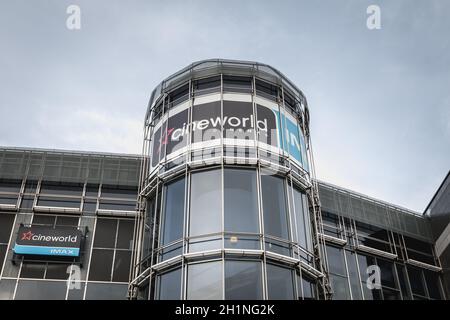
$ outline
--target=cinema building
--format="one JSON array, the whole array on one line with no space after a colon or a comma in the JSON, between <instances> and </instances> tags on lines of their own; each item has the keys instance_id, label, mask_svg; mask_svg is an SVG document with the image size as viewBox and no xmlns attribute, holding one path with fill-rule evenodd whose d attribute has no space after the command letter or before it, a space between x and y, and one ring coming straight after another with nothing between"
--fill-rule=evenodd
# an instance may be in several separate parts
<instances>
[{"instance_id":1,"label":"cinema building","mask_svg":"<svg viewBox=\"0 0 450 320\"><path fill-rule=\"evenodd\" d=\"M166 79L152 92L144 124L144 139L142 156L54 150L0 148L0 299L138 299L142 300L183 299L355 299L375 300L410 299L446 299L448 251L447 229L435 227L434 216L447 217L449 188L441 186L425 215L317 180L315 174L309 127L309 109L305 96L294 84L276 69L260 63L223 60L205 60L193 64Z\"/></svg>"}]
</instances>

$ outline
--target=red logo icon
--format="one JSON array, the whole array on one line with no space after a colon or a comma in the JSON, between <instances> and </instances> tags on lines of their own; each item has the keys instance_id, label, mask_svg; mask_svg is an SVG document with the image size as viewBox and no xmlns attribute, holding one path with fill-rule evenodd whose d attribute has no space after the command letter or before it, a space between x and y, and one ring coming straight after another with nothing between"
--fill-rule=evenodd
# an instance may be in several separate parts
<instances>
[{"instance_id":1,"label":"red logo icon","mask_svg":"<svg viewBox=\"0 0 450 320\"><path fill-rule=\"evenodd\" d=\"M31 240L31 238L34 234L30 231L27 232L22 234L22 236L21 240Z\"/></svg>"}]
</instances>

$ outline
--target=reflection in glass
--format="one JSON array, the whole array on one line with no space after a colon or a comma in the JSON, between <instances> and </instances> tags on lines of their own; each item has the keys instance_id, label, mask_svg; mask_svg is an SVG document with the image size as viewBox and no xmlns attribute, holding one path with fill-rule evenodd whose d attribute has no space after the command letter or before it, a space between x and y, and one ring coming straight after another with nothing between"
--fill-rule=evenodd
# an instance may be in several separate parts
<instances>
[{"instance_id":1,"label":"reflection in glass","mask_svg":"<svg viewBox=\"0 0 450 320\"><path fill-rule=\"evenodd\" d=\"M258 210L257 195L256 170L224 169L224 185L225 231L240 232L250 232L259 233Z\"/></svg>"},{"instance_id":2,"label":"reflection in glass","mask_svg":"<svg viewBox=\"0 0 450 320\"><path fill-rule=\"evenodd\" d=\"M180 300L181 280L181 268L178 269L170 271L160 275L158 279L159 279L158 286L158 300Z\"/></svg>"},{"instance_id":3,"label":"reflection in glass","mask_svg":"<svg viewBox=\"0 0 450 320\"><path fill-rule=\"evenodd\" d=\"M261 262L257 261L225 261L225 299L234 300L258 300L262 299L262 285Z\"/></svg>"},{"instance_id":4,"label":"reflection in glass","mask_svg":"<svg viewBox=\"0 0 450 320\"><path fill-rule=\"evenodd\" d=\"M188 265L187 286L187 299L194 300L213 300L222 299L222 261L216 261L210 262Z\"/></svg>"},{"instance_id":5,"label":"reflection in glass","mask_svg":"<svg viewBox=\"0 0 450 320\"><path fill-rule=\"evenodd\" d=\"M288 231L288 227L284 186L284 180L278 177L269 175L262 175L261 180L263 204L264 224L264 230L266 234L289 240Z\"/></svg>"},{"instance_id":6,"label":"reflection in glass","mask_svg":"<svg viewBox=\"0 0 450 320\"><path fill-rule=\"evenodd\" d=\"M286 268L276 265L271 264L267 264L267 275L268 297L269 299L280 300L293 300L294 296L293 273L291 269Z\"/></svg>"},{"instance_id":7,"label":"reflection in glass","mask_svg":"<svg viewBox=\"0 0 450 320\"><path fill-rule=\"evenodd\" d=\"M222 206L221 195L221 170L213 170L209 171L205 171L192 174L191 181L191 193L190 216L190 236L194 236L222 231L221 230L221 210Z\"/></svg>"},{"instance_id":8,"label":"reflection in glass","mask_svg":"<svg viewBox=\"0 0 450 320\"><path fill-rule=\"evenodd\" d=\"M169 184L165 188L165 207L162 230L163 230L162 240L162 244L164 245L176 240L182 238L183 234L183 223L184 209L185 179L183 178L181 179Z\"/></svg>"}]
</instances>

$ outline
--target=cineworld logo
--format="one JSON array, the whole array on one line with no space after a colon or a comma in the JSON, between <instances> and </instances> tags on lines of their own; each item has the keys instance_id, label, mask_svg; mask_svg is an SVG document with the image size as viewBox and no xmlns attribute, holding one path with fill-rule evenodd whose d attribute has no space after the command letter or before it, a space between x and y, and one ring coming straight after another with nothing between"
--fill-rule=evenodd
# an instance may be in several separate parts
<instances>
[{"instance_id":1,"label":"cineworld logo","mask_svg":"<svg viewBox=\"0 0 450 320\"><path fill-rule=\"evenodd\" d=\"M168 143L168 140L173 141L179 141L183 136L187 135L191 132L195 132L198 130L205 130L213 128L217 129L223 127L227 129L233 129L252 130L255 126L255 122L258 129L262 132L267 132L268 128L267 119L259 120L255 120L254 115L250 115L249 117L245 117L241 118L233 116L231 117L225 116L222 118L219 116L215 118L204 119L193 122L189 124L183 123L182 127L176 129L172 128L167 129L166 134L161 137L161 144L163 145Z\"/></svg>"},{"instance_id":2,"label":"cineworld logo","mask_svg":"<svg viewBox=\"0 0 450 320\"><path fill-rule=\"evenodd\" d=\"M69 235L70 236L54 236L39 234L35 234L30 231L22 233L21 240L24 241L37 241L52 242L73 243L77 243L78 239L77 235L73 236Z\"/></svg>"}]
</instances>

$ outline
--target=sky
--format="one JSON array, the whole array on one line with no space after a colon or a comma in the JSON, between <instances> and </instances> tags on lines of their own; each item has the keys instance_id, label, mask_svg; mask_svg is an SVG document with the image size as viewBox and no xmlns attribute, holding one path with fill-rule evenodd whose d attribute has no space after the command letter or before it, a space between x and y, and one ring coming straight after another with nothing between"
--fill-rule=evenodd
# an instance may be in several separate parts
<instances>
[{"instance_id":1,"label":"sky","mask_svg":"<svg viewBox=\"0 0 450 320\"><path fill-rule=\"evenodd\" d=\"M252 1L128 1L0 0L0 146L45 148L141 154L144 117L151 91L164 78L195 61L212 58L220 58L257 61L273 66L290 78L307 96L311 117L311 134L317 177L322 180L421 212L425 209L450 167L450 0L406 0ZM69 5L78 5L81 13L80 30L69 30L65 24L70 15L66 11ZM369 5L378 5L381 13L380 29L369 30L366 23L369 16L366 11Z\"/></svg>"}]
</instances>

